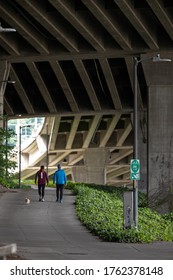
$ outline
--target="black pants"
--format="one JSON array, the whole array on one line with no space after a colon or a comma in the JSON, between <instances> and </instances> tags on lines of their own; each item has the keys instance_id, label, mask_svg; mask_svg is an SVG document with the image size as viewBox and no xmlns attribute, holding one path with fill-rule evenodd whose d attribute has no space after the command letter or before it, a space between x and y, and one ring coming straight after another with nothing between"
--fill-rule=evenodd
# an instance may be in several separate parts
<instances>
[{"instance_id":1,"label":"black pants","mask_svg":"<svg viewBox=\"0 0 173 280\"><path fill-rule=\"evenodd\" d=\"M58 201L60 197L60 202L62 200L63 196L63 194L64 184L56 184L56 193L57 201Z\"/></svg>"},{"instance_id":2,"label":"black pants","mask_svg":"<svg viewBox=\"0 0 173 280\"><path fill-rule=\"evenodd\" d=\"M41 185L38 185L38 192L40 197L44 198L45 190L45 184Z\"/></svg>"}]
</instances>

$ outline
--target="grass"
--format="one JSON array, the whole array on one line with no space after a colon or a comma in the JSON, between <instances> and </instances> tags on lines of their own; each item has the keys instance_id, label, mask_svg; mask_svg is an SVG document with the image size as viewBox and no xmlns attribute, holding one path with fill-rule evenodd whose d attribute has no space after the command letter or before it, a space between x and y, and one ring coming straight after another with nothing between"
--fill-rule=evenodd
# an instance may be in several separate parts
<instances>
[{"instance_id":1,"label":"grass","mask_svg":"<svg viewBox=\"0 0 173 280\"><path fill-rule=\"evenodd\" d=\"M35 185L35 180L31 179L27 180L22 180L21 183L21 187L22 189L26 189L31 188L31 185ZM9 182L5 181L4 184L5 185L9 187L10 188L15 189L19 188L19 183L18 179L14 179ZM50 181L48 187L54 187L53 183L54 182Z\"/></svg>"}]
</instances>

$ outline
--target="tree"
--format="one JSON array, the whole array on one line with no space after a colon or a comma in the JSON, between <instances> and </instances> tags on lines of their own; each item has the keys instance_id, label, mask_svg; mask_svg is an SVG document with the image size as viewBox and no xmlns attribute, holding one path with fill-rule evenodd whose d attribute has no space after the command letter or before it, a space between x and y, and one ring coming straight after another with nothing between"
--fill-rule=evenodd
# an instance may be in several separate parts
<instances>
[{"instance_id":1,"label":"tree","mask_svg":"<svg viewBox=\"0 0 173 280\"><path fill-rule=\"evenodd\" d=\"M13 138L15 134L13 130L0 128L0 169L0 179L1 183L5 179L7 180L11 178L14 172L17 165L17 164L14 160L15 156L16 158L16 153L14 149L15 145L11 145L10 141L9 141L12 136Z\"/></svg>"}]
</instances>

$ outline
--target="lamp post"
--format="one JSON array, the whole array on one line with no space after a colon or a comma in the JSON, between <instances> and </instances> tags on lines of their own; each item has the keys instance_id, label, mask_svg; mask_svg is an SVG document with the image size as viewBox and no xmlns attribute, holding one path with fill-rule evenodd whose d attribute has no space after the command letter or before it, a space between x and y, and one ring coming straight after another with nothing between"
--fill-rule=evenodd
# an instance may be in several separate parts
<instances>
[{"instance_id":1,"label":"lamp post","mask_svg":"<svg viewBox=\"0 0 173 280\"><path fill-rule=\"evenodd\" d=\"M22 126L19 126L19 188L21 188L21 129L27 127L31 127L31 125L26 125Z\"/></svg>"},{"instance_id":2,"label":"lamp post","mask_svg":"<svg viewBox=\"0 0 173 280\"><path fill-rule=\"evenodd\" d=\"M0 83L0 117L2 117L0 120L0 127L3 128L3 123L4 107L4 96L7 84L10 83L14 84L16 82L11 80L6 79L8 80L1 80Z\"/></svg>"},{"instance_id":3,"label":"lamp post","mask_svg":"<svg viewBox=\"0 0 173 280\"><path fill-rule=\"evenodd\" d=\"M49 147L49 141L48 136L49 138L48 131L48 123L46 123L46 171L48 175L48 171L49 159L48 149Z\"/></svg>"},{"instance_id":4,"label":"lamp post","mask_svg":"<svg viewBox=\"0 0 173 280\"><path fill-rule=\"evenodd\" d=\"M5 90L8 83L13 84L16 82L13 80L5 79L0 81L0 101L3 103L0 103L0 114L2 118L2 122L0 119L0 127L5 129L5 160L6 164L5 171L5 177L7 180L8 170L8 158L7 151L8 139L7 135L8 131L8 115L4 116L4 98Z\"/></svg>"},{"instance_id":5,"label":"lamp post","mask_svg":"<svg viewBox=\"0 0 173 280\"><path fill-rule=\"evenodd\" d=\"M5 177L7 180L8 172L8 154L7 150L8 142L8 134L7 136L8 132L8 115L6 115L5 118L5 126L4 124L5 128L5 134L6 132L5 140L5 144L6 150L5 151L6 165L5 173Z\"/></svg>"},{"instance_id":6,"label":"lamp post","mask_svg":"<svg viewBox=\"0 0 173 280\"><path fill-rule=\"evenodd\" d=\"M137 72L138 66L141 62L145 61L150 60L154 62L171 62L171 59L163 58L160 57L160 54L157 55L152 57L150 57L139 59L137 57L133 57L133 78L134 98L134 112L133 116L134 132L134 159L137 160L138 160L138 81ZM133 185L134 201L133 206L134 204L134 224L137 229L138 227L138 180L133 180Z\"/></svg>"}]
</instances>

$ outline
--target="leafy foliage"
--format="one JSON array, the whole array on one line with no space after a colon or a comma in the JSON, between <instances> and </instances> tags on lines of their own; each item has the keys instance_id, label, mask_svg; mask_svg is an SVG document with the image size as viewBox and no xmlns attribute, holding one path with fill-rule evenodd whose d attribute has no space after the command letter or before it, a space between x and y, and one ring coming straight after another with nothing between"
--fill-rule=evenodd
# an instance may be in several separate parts
<instances>
[{"instance_id":1,"label":"leafy foliage","mask_svg":"<svg viewBox=\"0 0 173 280\"><path fill-rule=\"evenodd\" d=\"M10 181L13 175L13 173L16 167L16 162L12 159L15 157L15 153L13 149L15 147L12 145L10 145L8 139L9 139L14 135L14 131L9 129L6 130L2 128L0 128L0 169L0 181L1 183L6 185L10 184Z\"/></svg>"},{"instance_id":2,"label":"leafy foliage","mask_svg":"<svg viewBox=\"0 0 173 280\"><path fill-rule=\"evenodd\" d=\"M123 218L123 196L124 188L112 188L108 191L105 186L88 185L82 184L78 184L73 187L73 192L77 195L75 204L78 217L87 228L93 233L99 236L102 240L121 242L140 242L167 241L173 241L173 226L171 220L158 214L159 213L154 212L148 208L144 207L145 203L144 195L139 195L139 203L141 207L139 207L138 216L139 216L138 221L139 222L138 231L134 228L128 229L124 229Z\"/></svg>"}]
</instances>

